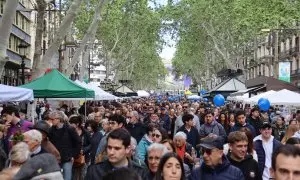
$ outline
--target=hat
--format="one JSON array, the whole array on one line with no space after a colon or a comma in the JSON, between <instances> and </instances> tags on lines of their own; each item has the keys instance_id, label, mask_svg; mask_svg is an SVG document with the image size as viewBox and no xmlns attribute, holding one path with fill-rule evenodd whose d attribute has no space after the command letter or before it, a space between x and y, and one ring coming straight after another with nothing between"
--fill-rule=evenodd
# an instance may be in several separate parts
<instances>
[{"instance_id":1,"label":"hat","mask_svg":"<svg viewBox=\"0 0 300 180\"><path fill-rule=\"evenodd\" d=\"M208 149L215 149L213 148L223 149L223 144L224 146L223 139L223 138L219 136L218 137L214 138L216 137L208 137L202 140L201 139L200 147L202 147Z\"/></svg>"},{"instance_id":2,"label":"hat","mask_svg":"<svg viewBox=\"0 0 300 180\"><path fill-rule=\"evenodd\" d=\"M160 110L166 110L166 108L165 107L161 107Z\"/></svg>"},{"instance_id":3,"label":"hat","mask_svg":"<svg viewBox=\"0 0 300 180\"><path fill-rule=\"evenodd\" d=\"M13 179L16 180L30 179L41 175L50 174L56 172L60 173L61 169L57 162L55 156L49 153L44 153L33 157L25 162L20 169Z\"/></svg>"},{"instance_id":4,"label":"hat","mask_svg":"<svg viewBox=\"0 0 300 180\"><path fill-rule=\"evenodd\" d=\"M48 135L49 133L50 128L49 124L44 121L38 121L32 128L32 129L36 129L37 130L42 131Z\"/></svg>"},{"instance_id":5,"label":"hat","mask_svg":"<svg viewBox=\"0 0 300 180\"><path fill-rule=\"evenodd\" d=\"M264 121L260 128L260 129L271 128L272 126L271 125L268 121Z\"/></svg>"},{"instance_id":6,"label":"hat","mask_svg":"<svg viewBox=\"0 0 300 180\"><path fill-rule=\"evenodd\" d=\"M276 115L281 115L281 111L276 111Z\"/></svg>"}]
</instances>

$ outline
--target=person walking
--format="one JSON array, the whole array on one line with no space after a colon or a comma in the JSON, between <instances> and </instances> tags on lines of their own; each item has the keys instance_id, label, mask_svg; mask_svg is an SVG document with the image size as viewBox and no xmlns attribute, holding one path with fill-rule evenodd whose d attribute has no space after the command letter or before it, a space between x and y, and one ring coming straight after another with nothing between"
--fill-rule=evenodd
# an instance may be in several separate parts
<instances>
[{"instance_id":1,"label":"person walking","mask_svg":"<svg viewBox=\"0 0 300 180\"><path fill-rule=\"evenodd\" d=\"M61 157L61 160L60 165L63 170L63 178L66 180L71 180L72 178L72 169L74 158L78 157L80 153L82 143L80 138L74 128L65 123L64 124L65 119L65 115L60 111L52 111L49 116L52 120L53 126L50 128L49 137L50 140L60 153Z\"/></svg>"},{"instance_id":2,"label":"person walking","mask_svg":"<svg viewBox=\"0 0 300 180\"><path fill-rule=\"evenodd\" d=\"M260 129L260 135L255 137L254 140L254 147L257 153L258 157L258 163L260 175L263 177L263 180L269 180L270 176L270 170L272 162L272 153L282 144L272 136L272 128L270 123L268 122L264 122Z\"/></svg>"},{"instance_id":3,"label":"person walking","mask_svg":"<svg viewBox=\"0 0 300 180\"><path fill-rule=\"evenodd\" d=\"M201 153L203 156L203 163L198 167L193 170L190 177L189 176L189 180L224 180L244 180L244 176L240 169L237 168L230 164L230 163L223 153L223 139L220 137L209 137L204 139L200 145L202 149Z\"/></svg>"},{"instance_id":4,"label":"person walking","mask_svg":"<svg viewBox=\"0 0 300 180\"><path fill-rule=\"evenodd\" d=\"M262 180L262 178L260 175L258 167L258 163L253 159L252 155L251 155L247 153L248 139L245 133L240 131L234 131L236 132L231 132L228 137L228 141L229 145L230 153L228 153L227 157L231 164L236 167L240 169L243 173L245 178L245 180Z\"/></svg>"}]
</instances>

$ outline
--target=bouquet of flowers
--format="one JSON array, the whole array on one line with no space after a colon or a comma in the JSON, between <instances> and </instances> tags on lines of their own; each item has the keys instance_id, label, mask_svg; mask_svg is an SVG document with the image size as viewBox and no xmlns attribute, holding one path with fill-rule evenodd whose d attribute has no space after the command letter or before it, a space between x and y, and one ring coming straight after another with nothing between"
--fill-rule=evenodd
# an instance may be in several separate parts
<instances>
[{"instance_id":1,"label":"bouquet of flowers","mask_svg":"<svg viewBox=\"0 0 300 180\"><path fill-rule=\"evenodd\" d=\"M22 142L24 140L24 136L21 131L17 131L11 138L11 140L14 145L18 143L18 142Z\"/></svg>"}]
</instances>

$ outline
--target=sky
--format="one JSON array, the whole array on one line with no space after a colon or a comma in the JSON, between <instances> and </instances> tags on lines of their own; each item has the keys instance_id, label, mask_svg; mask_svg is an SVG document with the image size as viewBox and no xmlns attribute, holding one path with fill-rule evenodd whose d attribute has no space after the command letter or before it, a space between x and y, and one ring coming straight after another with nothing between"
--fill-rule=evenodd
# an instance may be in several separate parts
<instances>
[{"instance_id":1,"label":"sky","mask_svg":"<svg viewBox=\"0 0 300 180\"><path fill-rule=\"evenodd\" d=\"M176 50L175 45L176 44L174 40L171 39L170 35L165 35L164 37L165 41L167 41L170 46L164 46L162 52L160 53L160 57L164 59L171 60L174 56Z\"/></svg>"},{"instance_id":2,"label":"sky","mask_svg":"<svg viewBox=\"0 0 300 180\"><path fill-rule=\"evenodd\" d=\"M171 60L174 56L176 49L175 47L176 43L174 40L172 40L170 35L164 35L164 37L163 37L165 41L166 41L168 45L165 45L163 48L162 52L160 53L160 57L164 59ZM155 0L158 5L166 5L168 0ZM149 1L149 6L154 6L154 4L150 2ZM176 0L174 1L178 1L180 0Z\"/></svg>"}]
</instances>

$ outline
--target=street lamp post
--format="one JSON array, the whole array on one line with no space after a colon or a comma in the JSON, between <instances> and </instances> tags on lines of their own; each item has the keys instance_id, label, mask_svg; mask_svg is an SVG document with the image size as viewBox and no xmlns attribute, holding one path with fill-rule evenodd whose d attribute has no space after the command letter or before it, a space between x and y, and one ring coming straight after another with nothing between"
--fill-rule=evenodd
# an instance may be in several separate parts
<instances>
[{"instance_id":1,"label":"street lamp post","mask_svg":"<svg viewBox=\"0 0 300 180\"><path fill-rule=\"evenodd\" d=\"M24 42L26 41L22 41L18 46L18 47L20 50L20 55L22 59L22 61L20 67L21 65L21 78L22 84L25 84L25 66L26 52L28 45Z\"/></svg>"}]
</instances>

